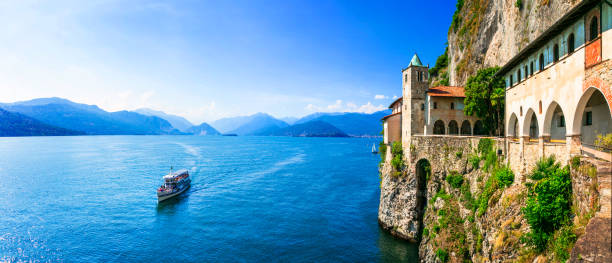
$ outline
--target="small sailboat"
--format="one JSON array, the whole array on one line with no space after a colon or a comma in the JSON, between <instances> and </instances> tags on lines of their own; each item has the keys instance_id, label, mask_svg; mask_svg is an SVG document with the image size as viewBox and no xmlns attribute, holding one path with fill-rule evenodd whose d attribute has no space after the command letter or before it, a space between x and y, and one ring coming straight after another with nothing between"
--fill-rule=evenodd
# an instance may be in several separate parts
<instances>
[{"instance_id":1,"label":"small sailboat","mask_svg":"<svg viewBox=\"0 0 612 263\"><path fill-rule=\"evenodd\" d=\"M374 143L372 146L372 152L373 154L377 154L378 152L377 148L376 147Z\"/></svg>"}]
</instances>

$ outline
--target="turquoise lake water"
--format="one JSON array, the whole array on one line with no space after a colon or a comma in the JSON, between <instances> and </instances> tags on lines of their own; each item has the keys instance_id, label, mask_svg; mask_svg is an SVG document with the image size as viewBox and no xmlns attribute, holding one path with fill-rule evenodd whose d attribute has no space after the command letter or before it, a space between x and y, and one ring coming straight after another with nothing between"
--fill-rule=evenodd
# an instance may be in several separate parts
<instances>
[{"instance_id":1,"label":"turquoise lake water","mask_svg":"<svg viewBox=\"0 0 612 263\"><path fill-rule=\"evenodd\" d=\"M187 261L198 262L417 262L417 246L396 239L381 230L376 222L379 199L378 155L370 154L373 139L341 138L149 136L78 136L74 137L40 137L0 138L0 261L131 262ZM171 166L189 169L192 176L192 188L181 197L158 205L155 191Z\"/></svg>"}]
</instances>

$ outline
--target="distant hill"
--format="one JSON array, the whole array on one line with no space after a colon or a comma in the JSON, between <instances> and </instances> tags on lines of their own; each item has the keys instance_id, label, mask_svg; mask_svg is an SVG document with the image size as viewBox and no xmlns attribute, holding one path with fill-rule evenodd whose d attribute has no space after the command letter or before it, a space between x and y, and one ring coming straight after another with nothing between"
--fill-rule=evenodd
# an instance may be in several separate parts
<instances>
[{"instance_id":1,"label":"distant hill","mask_svg":"<svg viewBox=\"0 0 612 263\"><path fill-rule=\"evenodd\" d=\"M185 130L185 132L195 135L201 135L199 136L210 135L221 135L221 133L212 127L208 124L204 122L204 123L201 124L197 126L193 126Z\"/></svg>"},{"instance_id":2,"label":"distant hill","mask_svg":"<svg viewBox=\"0 0 612 263\"><path fill-rule=\"evenodd\" d=\"M0 108L0 136L55 136L78 135L85 134L82 132L74 131L49 125L41 122L37 120L21 114L7 111Z\"/></svg>"},{"instance_id":3,"label":"distant hill","mask_svg":"<svg viewBox=\"0 0 612 263\"><path fill-rule=\"evenodd\" d=\"M241 136L248 135L267 135L274 131L278 129L284 128L289 126L288 124L269 115L264 113L258 113L253 115L245 117L237 117L241 119L242 124L236 128L232 130L226 132L222 131L220 132L227 133L236 134Z\"/></svg>"},{"instance_id":4,"label":"distant hill","mask_svg":"<svg viewBox=\"0 0 612 263\"><path fill-rule=\"evenodd\" d=\"M75 131L79 131L93 135L137 135L160 134L182 134L178 130L174 129L168 121L154 116L146 116L138 113L125 111L111 112L107 112L94 105L88 105L76 103L60 98L44 98L21 102L0 104L0 107L8 111L16 112L30 117L47 124Z\"/></svg>"},{"instance_id":5,"label":"distant hill","mask_svg":"<svg viewBox=\"0 0 612 263\"><path fill-rule=\"evenodd\" d=\"M285 122L290 125L296 124L294 123L300 119L296 117L283 117L285 118L281 118L279 119Z\"/></svg>"},{"instance_id":6,"label":"distant hill","mask_svg":"<svg viewBox=\"0 0 612 263\"><path fill-rule=\"evenodd\" d=\"M308 122L294 125L271 132L269 135L278 136L308 137L347 137L348 135L343 132L339 129L328 123L321 121L312 121Z\"/></svg>"},{"instance_id":7,"label":"distant hill","mask_svg":"<svg viewBox=\"0 0 612 263\"><path fill-rule=\"evenodd\" d=\"M331 124L345 133L350 136L362 137L363 136L379 136L382 129L381 122L381 118L391 113L390 109L389 110L379 111L371 114L361 113L317 113L306 116L295 122L295 124L299 124L314 121L322 121Z\"/></svg>"},{"instance_id":8,"label":"distant hill","mask_svg":"<svg viewBox=\"0 0 612 263\"><path fill-rule=\"evenodd\" d=\"M220 132L225 134L240 127L241 126L252 120L252 116L236 116L238 117L233 117L223 118L215 121L211 123L212 126Z\"/></svg>"},{"instance_id":9,"label":"distant hill","mask_svg":"<svg viewBox=\"0 0 612 263\"><path fill-rule=\"evenodd\" d=\"M135 112L143 115L150 116L155 116L163 119L169 122L172 126L180 131L185 132L190 128L194 126L193 124L186 119L182 117L176 115L166 114L165 112L153 110L153 109L146 108L143 108L139 109L133 111Z\"/></svg>"}]
</instances>

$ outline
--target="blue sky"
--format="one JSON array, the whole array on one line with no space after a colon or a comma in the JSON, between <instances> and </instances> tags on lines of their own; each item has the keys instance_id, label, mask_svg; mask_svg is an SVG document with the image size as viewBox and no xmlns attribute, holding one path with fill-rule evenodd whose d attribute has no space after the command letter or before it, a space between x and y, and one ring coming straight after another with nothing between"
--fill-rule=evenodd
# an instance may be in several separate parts
<instances>
[{"instance_id":1,"label":"blue sky","mask_svg":"<svg viewBox=\"0 0 612 263\"><path fill-rule=\"evenodd\" d=\"M393 96L401 96L401 69L407 66L412 55L417 51L423 63L433 65L438 55L443 52L448 29L456 1L296 1L232 1L39 1L19 0L0 3L0 73L0 102L10 102L42 97L62 97L78 102L97 105L109 111L147 107L183 116L195 123L231 116L265 112L277 117L293 116L298 117L318 111L351 111L370 112L384 108L392 101Z\"/></svg>"}]
</instances>

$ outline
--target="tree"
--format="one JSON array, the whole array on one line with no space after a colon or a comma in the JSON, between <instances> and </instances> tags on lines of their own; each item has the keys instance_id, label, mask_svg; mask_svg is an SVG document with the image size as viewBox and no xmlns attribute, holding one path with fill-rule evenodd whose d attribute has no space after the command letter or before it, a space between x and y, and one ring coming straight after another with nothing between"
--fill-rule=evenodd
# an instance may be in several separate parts
<instances>
[{"instance_id":1,"label":"tree","mask_svg":"<svg viewBox=\"0 0 612 263\"><path fill-rule=\"evenodd\" d=\"M490 67L479 70L475 76L470 76L467 81L465 88L465 93L466 97L464 101L464 114L471 116L476 116L482 119L486 130L491 134L502 136L503 134L504 103L505 95L505 80L500 76L494 74L501 68L497 67Z\"/></svg>"}]
</instances>

